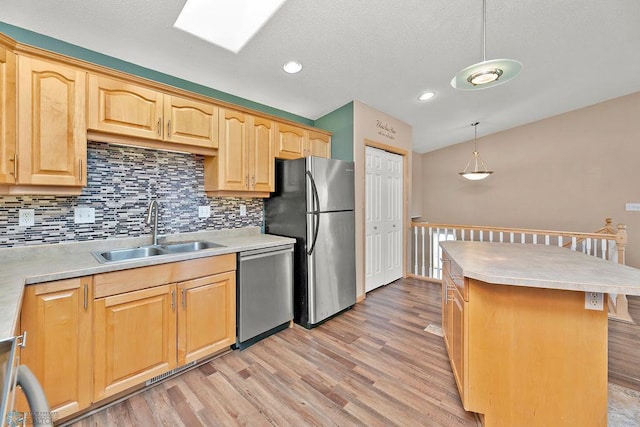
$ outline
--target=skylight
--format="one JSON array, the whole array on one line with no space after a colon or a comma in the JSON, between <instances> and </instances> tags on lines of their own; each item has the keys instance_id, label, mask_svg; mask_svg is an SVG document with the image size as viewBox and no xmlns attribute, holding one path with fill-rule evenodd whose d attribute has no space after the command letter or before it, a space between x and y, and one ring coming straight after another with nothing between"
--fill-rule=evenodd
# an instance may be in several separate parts
<instances>
[{"instance_id":1,"label":"skylight","mask_svg":"<svg viewBox=\"0 0 640 427\"><path fill-rule=\"evenodd\" d=\"M174 27L233 52L237 54L282 5L287 0L187 0L175 23Z\"/></svg>"}]
</instances>

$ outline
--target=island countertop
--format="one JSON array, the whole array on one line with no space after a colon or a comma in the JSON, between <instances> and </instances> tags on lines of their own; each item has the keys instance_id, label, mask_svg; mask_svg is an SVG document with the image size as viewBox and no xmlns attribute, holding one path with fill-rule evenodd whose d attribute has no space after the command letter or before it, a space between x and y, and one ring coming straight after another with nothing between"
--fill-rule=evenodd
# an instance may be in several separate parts
<instances>
[{"instance_id":1,"label":"island countertop","mask_svg":"<svg viewBox=\"0 0 640 427\"><path fill-rule=\"evenodd\" d=\"M494 284L578 291L636 295L640 295L640 270L561 247L529 244L457 241L440 242L441 247L456 263L462 270L463 276Z\"/></svg>"}]
</instances>

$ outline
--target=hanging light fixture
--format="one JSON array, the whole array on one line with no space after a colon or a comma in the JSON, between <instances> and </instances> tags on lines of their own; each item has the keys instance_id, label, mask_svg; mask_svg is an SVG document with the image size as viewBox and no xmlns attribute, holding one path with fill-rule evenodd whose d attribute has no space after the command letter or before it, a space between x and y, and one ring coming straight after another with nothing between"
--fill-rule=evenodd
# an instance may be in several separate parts
<instances>
[{"instance_id":1,"label":"hanging light fixture","mask_svg":"<svg viewBox=\"0 0 640 427\"><path fill-rule=\"evenodd\" d=\"M477 150L477 126L480 122L476 122L471 124L474 128L474 149L472 157L462 172L459 172L460 175L469 180L481 180L487 178L494 171L488 170L479 153ZM469 168L473 163L473 170L469 172Z\"/></svg>"},{"instance_id":2,"label":"hanging light fixture","mask_svg":"<svg viewBox=\"0 0 640 427\"><path fill-rule=\"evenodd\" d=\"M499 85L505 83L518 75L522 69L523 65L519 61L510 59L502 59L486 60L486 0L483 0L483 29L482 33L483 41L483 61L467 67L463 69L455 75L451 81L451 86L456 89L465 90L476 90L483 89Z\"/></svg>"}]
</instances>

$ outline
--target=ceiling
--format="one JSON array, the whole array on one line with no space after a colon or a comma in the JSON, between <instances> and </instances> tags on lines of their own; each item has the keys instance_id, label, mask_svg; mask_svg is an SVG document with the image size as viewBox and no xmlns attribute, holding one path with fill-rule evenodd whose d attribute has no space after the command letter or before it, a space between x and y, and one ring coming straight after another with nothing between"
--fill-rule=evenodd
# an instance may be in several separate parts
<instances>
[{"instance_id":1,"label":"ceiling","mask_svg":"<svg viewBox=\"0 0 640 427\"><path fill-rule=\"evenodd\" d=\"M640 90L640 0L487 0L486 59L508 58L520 60L525 66L519 77L503 85L479 91L457 91L448 82L460 69L482 60L482 0L288 0L237 55L172 27L186 0L2 0L0 21L245 98L315 120L355 99L413 126L413 147L416 152L426 152L473 139L472 122L479 121L478 136L484 136ZM289 75L282 71L283 62L294 58L305 66L299 74ZM431 101L420 103L416 97L426 89L437 93Z\"/></svg>"}]
</instances>

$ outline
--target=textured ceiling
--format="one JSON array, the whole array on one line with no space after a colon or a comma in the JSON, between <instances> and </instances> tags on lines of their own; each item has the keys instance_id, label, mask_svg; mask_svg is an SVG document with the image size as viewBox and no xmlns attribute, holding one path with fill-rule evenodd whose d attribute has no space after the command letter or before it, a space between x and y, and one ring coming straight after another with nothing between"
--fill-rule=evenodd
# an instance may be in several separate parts
<instances>
[{"instance_id":1,"label":"textured ceiling","mask_svg":"<svg viewBox=\"0 0 640 427\"><path fill-rule=\"evenodd\" d=\"M186 0L1 0L0 21L63 40L73 44L312 119L317 118L355 99L412 125L414 151L426 152L474 138L470 122L479 121L479 137L640 90L640 0L581 1L577 0L487 0L487 59L512 58L525 64L522 73L510 83L480 91L456 91L448 84L457 71L482 59L482 0L289 0L237 55L172 27ZM280 66L289 59L297 59L305 66L298 75L285 75ZM436 91L436 97L424 104L416 98L424 90Z\"/></svg>"}]
</instances>

